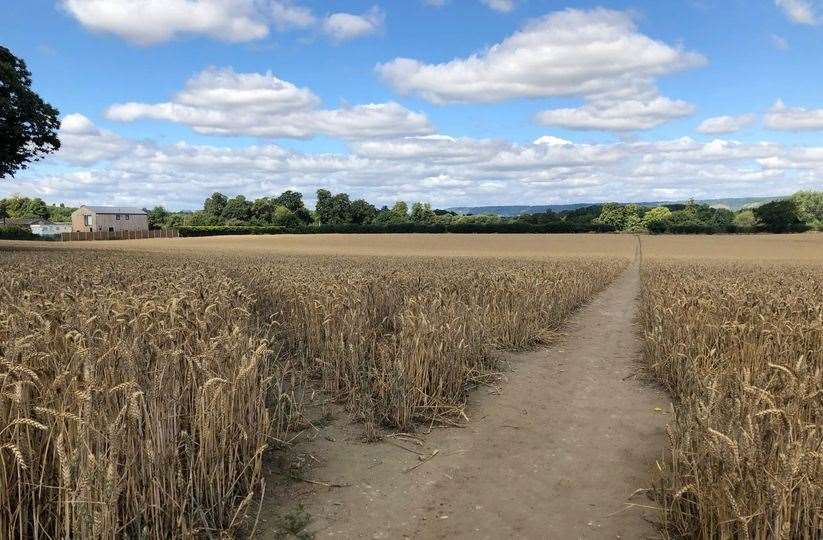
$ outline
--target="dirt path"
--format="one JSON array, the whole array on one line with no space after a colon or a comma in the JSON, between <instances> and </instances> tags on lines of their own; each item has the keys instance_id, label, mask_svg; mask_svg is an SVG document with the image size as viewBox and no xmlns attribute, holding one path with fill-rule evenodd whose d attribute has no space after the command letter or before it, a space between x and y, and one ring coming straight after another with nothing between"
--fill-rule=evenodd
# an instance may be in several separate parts
<instances>
[{"instance_id":1,"label":"dirt path","mask_svg":"<svg viewBox=\"0 0 823 540\"><path fill-rule=\"evenodd\" d=\"M669 410L666 395L633 379L641 348L633 325L639 288L638 268L634 264L624 275L572 318L561 343L549 349L510 356L513 370L497 395L487 389L474 393L468 410L472 421L466 428L434 430L419 447L397 438L369 445L359 442L357 429L344 421L333 423L310 444L310 453L323 464L310 472L313 479L351 485L342 489L300 483L302 491L289 494L303 503L314 518L310 528L318 537L361 538L657 538L656 530L643 518L656 518L655 511L631 506L628 499L636 489L648 486L653 465L664 447L664 426L668 417L655 408ZM426 462L399 444L425 455L437 454ZM632 501L644 506L652 504L643 496Z\"/></svg>"}]
</instances>

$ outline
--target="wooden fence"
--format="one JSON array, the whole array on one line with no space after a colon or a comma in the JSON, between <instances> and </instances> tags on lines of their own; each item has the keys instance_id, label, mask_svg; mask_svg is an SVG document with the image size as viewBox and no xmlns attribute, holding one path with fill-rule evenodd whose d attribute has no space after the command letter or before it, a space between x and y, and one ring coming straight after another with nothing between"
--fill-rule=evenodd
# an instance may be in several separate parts
<instances>
[{"instance_id":1,"label":"wooden fence","mask_svg":"<svg viewBox=\"0 0 823 540\"><path fill-rule=\"evenodd\" d=\"M107 231L87 232L79 232L63 233L59 235L60 241L82 241L105 240L126 240L139 239L162 238L178 238L180 233L176 230L145 230L143 231L121 231L111 232Z\"/></svg>"}]
</instances>

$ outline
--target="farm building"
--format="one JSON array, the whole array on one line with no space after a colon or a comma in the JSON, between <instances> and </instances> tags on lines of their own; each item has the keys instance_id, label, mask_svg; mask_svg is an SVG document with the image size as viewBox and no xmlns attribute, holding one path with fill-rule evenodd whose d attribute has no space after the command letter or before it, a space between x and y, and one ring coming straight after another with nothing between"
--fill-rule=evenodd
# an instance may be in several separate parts
<instances>
[{"instance_id":1,"label":"farm building","mask_svg":"<svg viewBox=\"0 0 823 540\"><path fill-rule=\"evenodd\" d=\"M88 206L83 205L72 213L72 232L94 232L149 231L147 212L139 208L125 207Z\"/></svg>"}]
</instances>

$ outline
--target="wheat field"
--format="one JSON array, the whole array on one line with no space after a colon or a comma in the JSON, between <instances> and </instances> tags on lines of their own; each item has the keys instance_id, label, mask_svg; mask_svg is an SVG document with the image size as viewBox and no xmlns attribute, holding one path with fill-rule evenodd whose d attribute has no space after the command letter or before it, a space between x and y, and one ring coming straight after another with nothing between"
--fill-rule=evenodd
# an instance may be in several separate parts
<instances>
[{"instance_id":1,"label":"wheat field","mask_svg":"<svg viewBox=\"0 0 823 540\"><path fill-rule=\"evenodd\" d=\"M301 423L301 387L321 388L368 426L410 429L415 421L461 422L466 393L471 386L491 379L496 369L495 349L523 349L545 341L570 313L607 285L627 266L628 258L572 258L539 260L390 258L172 256L85 250L0 250L0 264L8 270L0 290L0 538L216 537L251 534L263 491L261 468L265 456L278 450L288 431Z\"/></svg>"},{"instance_id":2,"label":"wheat field","mask_svg":"<svg viewBox=\"0 0 823 540\"><path fill-rule=\"evenodd\" d=\"M663 509L667 535L676 538L814 539L823 537L823 266L709 261L690 263L682 261L650 261L643 268L642 322L644 327L645 363L672 394L674 417L667 429L669 445L657 494Z\"/></svg>"}]
</instances>

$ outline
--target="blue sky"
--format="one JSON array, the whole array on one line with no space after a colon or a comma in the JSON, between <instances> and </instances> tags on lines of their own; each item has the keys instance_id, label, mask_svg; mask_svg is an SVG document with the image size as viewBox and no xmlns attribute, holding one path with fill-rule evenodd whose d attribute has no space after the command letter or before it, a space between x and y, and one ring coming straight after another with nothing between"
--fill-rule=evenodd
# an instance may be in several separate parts
<instances>
[{"instance_id":1,"label":"blue sky","mask_svg":"<svg viewBox=\"0 0 823 540\"><path fill-rule=\"evenodd\" d=\"M406 0L402 1L214 0L30 0L5 3L0 43L28 62L37 91L62 112L64 150L0 185L0 196L17 192L53 201L193 208L214 190L254 197L297 188L311 201L317 188L345 191L385 205L397 199L432 201L435 205L512 204L781 194L823 186L823 97L819 57L823 49L823 3L816 0L725 0L560 2L547 0Z\"/></svg>"}]
</instances>

